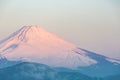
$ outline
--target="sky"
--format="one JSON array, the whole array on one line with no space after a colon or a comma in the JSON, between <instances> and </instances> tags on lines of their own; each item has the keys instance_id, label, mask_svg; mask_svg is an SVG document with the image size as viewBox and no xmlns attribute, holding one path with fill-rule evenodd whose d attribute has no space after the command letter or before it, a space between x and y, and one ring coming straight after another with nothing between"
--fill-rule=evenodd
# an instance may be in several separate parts
<instances>
[{"instance_id":1,"label":"sky","mask_svg":"<svg viewBox=\"0 0 120 80\"><path fill-rule=\"evenodd\" d=\"M7 36L17 30L26 25L36 25L41 26L50 32L51 32L61 37L66 40L75 44L82 48L107 56L113 58L120 59L120 10L120 0L0 0L0 39L1 39Z\"/></svg>"}]
</instances>

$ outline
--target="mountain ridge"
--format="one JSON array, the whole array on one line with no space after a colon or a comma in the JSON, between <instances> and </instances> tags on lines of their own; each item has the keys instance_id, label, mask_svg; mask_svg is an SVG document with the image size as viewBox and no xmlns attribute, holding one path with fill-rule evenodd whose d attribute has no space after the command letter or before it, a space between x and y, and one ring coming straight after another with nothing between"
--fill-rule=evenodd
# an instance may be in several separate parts
<instances>
[{"instance_id":1,"label":"mountain ridge","mask_svg":"<svg viewBox=\"0 0 120 80\"><path fill-rule=\"evenodd\" d=\"M36 62L43 62L52 66L56 66L71 67L71 68L73 67L88 65L96 63L96 61L91 59L90 58L86 56L87 57L82 56L85 54L82 54L80 55L73 51L74 49L75 51L76 47L75 45L63 40L63 39L60 38L53 34L48 32L43 29L38 27L39 26L25 26L13 34L15 36L10 36L10 38L4 43L3 44L0 49L1 53L10 60L24 59L24 60ZM81 51L80 49L79 52L83 53L82 49ZM81 61L79 60L80 58L81 60Z\"/></svg>"},{"instance_id":2,"label":"mountain ridge","mask_svg":"<svg viewBox=\"0 0 120 80\"><path fill-rule=\"evenodd\" d=\"M102 76L106 75L117 74L120 72L116 71L120 69L120 61L96 53L83 49L73 44L68 42L53 34L43 29L38 26L24 26L24 27L12 34L2 41L1 40L0 47L0 56L6 58L6 62L13 61L33 62L37 63L41 63L47 65L51 67L66 68L74 69L86 74L89 75L97 73L99 71L100 75L96 74L96 76ZM114 71L113 71L110 69L114 69ZM104 71L101 70L104 69ZM102 74L105 73L104 75ZM92 70L93 68L93 72ZM108 67L110 68L107 68ZM92 72L89 72L90 71Z\"/></svg>"}]
</instances>

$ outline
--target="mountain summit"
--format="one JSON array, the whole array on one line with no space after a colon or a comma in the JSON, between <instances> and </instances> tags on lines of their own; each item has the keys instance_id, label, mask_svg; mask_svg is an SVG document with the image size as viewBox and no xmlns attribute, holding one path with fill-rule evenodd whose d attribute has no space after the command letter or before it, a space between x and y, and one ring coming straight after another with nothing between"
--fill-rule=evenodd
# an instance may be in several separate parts
<instances>
[{"instance_id":1,"label":"mountain summit","mask_svg":"<svg viewBox=\"0 0 120 80\"><path fill-rule=\"evenodd\" d=\"M105 75L117 74L120 68L120 61L118 60L112 59L105 56L101 55L88 51L68 42L53 34L49 32L38 26L24 26L24 27L17 31L12 34L6 38L1 41L0 42L0 58L1 56L0 62L6 62L4 61L7 60L12 61L16 61L31 62L40 63L53 67L62 67L67 68L78 69L85 74L92 75L90 74L103 75L107 74ZM96 74L98 70L99 74ZM3 61L1 61L1 60L5 60ZM4 57L5 59L3 59ZM105 70L102 70L103 69ZM115 70L112 70L113 69ZM106 74L103 74L104 73Z\"/></svg>"},{"instance_id":2,"label":"mountain summit","mask_svg":"<svg viewBox=\"0 0 120 80\"><path fill-rule=\"evenodd\" d=\"M26 42L30 40L35 39L33 40L40 38L44 38L50 36L52 37L49 32L48 32L42 28L38 26L24 26L24 27L20 29L20 30L15 33L17 38L18 38L19 41L23 41L24 42L25 41ZM17 34L16 35L16 33L17 33Z\"/></svg>"},{"instance_id":3,"label":"mountain summit","mask_svg":"<svg viewBox=\"0 0 120 80\"><path fill-rule=\"evenodd\" d=\"M97 63L96 61L92 59L87 56L85 56L84 52L81 50L78 51L82 54L81 55L75 52L76 49L77 51L77 46L74 45L62 39L51 33L50 33L43 29L37 26L25 26L19 30L11 35L11 36L5 39L6 41L0 45L1 49L0 47L1 56L2 55L8 59L11 60L17 60L21 59L34 62L42 63L47 64L51 66L58 67L58 66L63 67L68 67L72 68L80 66L84 66Z\"/></svg>"}]
</instances>

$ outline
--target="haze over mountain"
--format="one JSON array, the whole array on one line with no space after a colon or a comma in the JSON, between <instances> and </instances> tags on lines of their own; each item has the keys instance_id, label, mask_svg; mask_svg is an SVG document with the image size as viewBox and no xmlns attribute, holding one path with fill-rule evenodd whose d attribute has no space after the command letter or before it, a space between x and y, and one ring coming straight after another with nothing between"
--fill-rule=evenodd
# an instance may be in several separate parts
<instances>
[{"instance_id":1,"label":"haze over mountain","mask_svg":"<svg viewBox=\"0 0 120 80\"><path fill-rule=\"evenodd\" d=\"M24 27L17 31L12 34L6 38L1 41L0 42L0 57L1 57L0 61L0 65L2 65L1 69L7 67L12 66L20 63L21 62L29 62L33 63L44 64L56 69L60 70L63 68L73 69L74 70L80 72L89 76L104 76L115 75L120 74L119 69L120 71L120 60L112 59L103 55L100 55L96 53L80 48L77 46L64 40L57 36L45 30L38 26L24 26ZM18 63L17 62L18 60ZM4 64L5 63L7 64Z\"/></svg>"}]
</instances>

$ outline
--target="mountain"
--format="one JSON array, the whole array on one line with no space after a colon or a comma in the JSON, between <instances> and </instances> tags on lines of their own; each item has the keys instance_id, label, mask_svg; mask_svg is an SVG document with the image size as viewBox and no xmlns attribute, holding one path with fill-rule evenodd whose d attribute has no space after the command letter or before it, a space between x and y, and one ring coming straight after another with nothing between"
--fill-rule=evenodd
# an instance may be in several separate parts
<instances>
[{"instance_id":1,"label":"mountain","mask_svg":"<svg viewBox=\"0 0 120 80\"><path fill-rule=\"evenodd\" d=\"M52 34L37 26L26 26L24 27L11 35L11 36L2 41L2 44L0 46L1 47L0 49L1 55L5 57L10 60L17 60L21 59L26 60L31 62L35 62L42 63L55 67L62 67L75 68L79 66L86 66L97 63L96 61L92 59L87 56L85 56L83 51L79 49L77 49L75 45L72 44L67 42L60 38L55 35ZM76 53L75 51L79 51L81 54Z\"/></svg>"},{"instance_id":2,"label":"mountain","mask_svg":"<svg viewBox=\"0 0 120 80\"><path fill-rule=\"evenodd\" d=\"M22 62L27 62L43 64L47 65L52 68L59 71L64 70L64 68L71 69L86 75L94 77L102 77L111 75L115 75L120 74L120 60L113 59L87 50L81 48L73 44L68 42L53 34L49 32L38 26L24 26L24 27L17 31L12 34L6 38L0 41L0 64L4 67L0 67L1 69L4 68L9 67L20 64ZM3 60L7 61L5 65Z\"/></svg>"},{"instance_id":3,"label":"mountain","mask_svg":"<svg viewBox=\"0 0 120 80\"><path fill-rule=\"evenodd\" d=\"M0 69L0 76L3 76L1 77L0 78L0 80L83 80L81 79L88 80L94 80L94 78L89 77L78 72L68 71L70 72L64 71L57 71L53 69L48 66L47 65L34 63L33 63L26 62L22 63L15 65L14 66L3 69ZM8 73L10 74L5 74Z\"/></svg>"},{"instance_id":4,"label":"mountain","mask_svg":"<svg viewBox=\"0 0 120 80\"><path fill-rule=\"evenodd\" d=\"M105 77L103 80L120 80L120 74L116 75L113 75Z\"/></svg>"}]
</instances>

